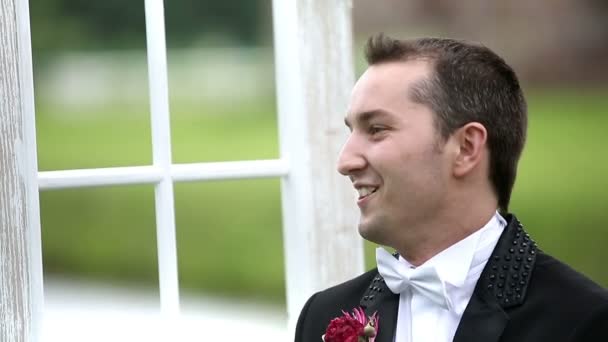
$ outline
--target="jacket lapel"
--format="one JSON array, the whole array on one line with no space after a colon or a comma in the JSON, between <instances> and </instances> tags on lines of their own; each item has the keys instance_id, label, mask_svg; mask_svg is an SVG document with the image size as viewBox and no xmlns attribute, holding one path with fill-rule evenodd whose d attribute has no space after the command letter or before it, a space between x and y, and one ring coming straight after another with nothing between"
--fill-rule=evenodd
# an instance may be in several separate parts
<instances>
[{"instance_id":1,"label":"jacket lapel","mask_svg":"<svg viewBox=\"0 0 608 342\"><path fill-rule=\"evenodd\" d=\"M454 338L454 342L482 341L487 342L494 342L499 340L508 322L509 317L505 310L523 304L526 296L528 286L534 267L538 250L536 244L524 230L520 222L512 215L507 215L506 217L508 223L483 271L477 283L473 294L462 317Z\"/></svg>"},{"instance_id":2,"label":"jacket lapel","mask_svg":"<svg viewBox=\"0 0 608 342\"><path fill-rule=\"evenodd\" d=\"M383 302L378 306L377 310L372 307L371 313L378 311L379 322L378 333L375 342L393 342L396 329L397 316L398 312L399 295L391 293L389 295L383 298Z\"/></svg>"},{"instance_id":3,"label":"jacket lapel","mask_svg":"<svg viewBox=\"0 0 608 342\"><path fill-rule=\"evenodd\" d=\"M385 283L383 279L380 275L376 275L360 301L360 305L364 308L366 315L370 316L377 312L378 318L378 334L374 342L393 342L396 326L398 310L399 295L392 293Z\"/></svg>"},{"instance_id":4,"label":"jacket lapel","mask_svg":"<svg viewBox=\"0 0 608 342\"><path fill-rule=\"evenodd\" d=\"M488 292L475 291L462 317L454 337L454 342L465 342L476 341L493 342L498 341L508 321L508 315L504 312L499 304L491 297L486 295Z\"/></svg>"}]
</instances>

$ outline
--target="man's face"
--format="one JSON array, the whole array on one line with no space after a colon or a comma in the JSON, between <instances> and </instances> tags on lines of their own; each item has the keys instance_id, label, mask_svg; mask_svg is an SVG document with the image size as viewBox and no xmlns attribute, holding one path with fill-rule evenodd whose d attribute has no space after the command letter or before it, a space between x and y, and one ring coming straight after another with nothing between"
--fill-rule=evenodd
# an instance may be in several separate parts
<instances>
[{"instance_id":1,"label":"man's face","mask_svg":"<svg viewBox=\"0 0 608 342\"><path fill-rule=\"evenodd\" d=\"M431 71L428 62L420 60L389 62L370 66L355 85L345 120L351 133L342 150L338 160L338 171L350 178L359 195L357 202L361 212L359 231L365 239L381 244L391 246L397 237L416 232L417 227L423 227L444 205L449 177L448 159L443 150L443 141L435 129L433 113L428 107L411 101L408 93L412 84L428 77Z\"/></svg>"}]
</instances>

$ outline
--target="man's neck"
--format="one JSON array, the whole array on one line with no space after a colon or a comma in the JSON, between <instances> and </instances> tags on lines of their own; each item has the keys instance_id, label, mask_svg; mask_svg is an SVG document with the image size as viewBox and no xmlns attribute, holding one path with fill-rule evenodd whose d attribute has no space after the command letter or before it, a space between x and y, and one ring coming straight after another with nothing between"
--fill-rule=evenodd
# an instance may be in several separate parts
<instances>
[{"instance_id":1,"label":"man's neck","mask_svg":"<svg viewBox=\"0 0 608 342\"><path fill-rule=\"evenodd\" d=\"M408 234L393 247L410 263L415 266L419 266L423 264L434 256L482 228L492 217L496 212L496 206L489 206L486 208L481 208L469 214L464 214L442 215L435 218L434 220L414 229L408 229Z\"/></svg>"}]
</instances>

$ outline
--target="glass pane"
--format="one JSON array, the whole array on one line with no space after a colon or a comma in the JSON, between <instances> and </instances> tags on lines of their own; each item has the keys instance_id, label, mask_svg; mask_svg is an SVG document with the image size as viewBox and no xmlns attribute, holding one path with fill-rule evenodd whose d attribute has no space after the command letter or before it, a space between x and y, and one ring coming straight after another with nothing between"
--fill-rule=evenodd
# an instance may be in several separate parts
<instances>
[{"instance_id":1,"label":"glass pane","mask_svg":"<svg viewBox=\"0 0 608 342\"><path fill-rule=\"evenodd\" d=\"M181 330L187 332L188 340L197 339L221 340L226 331L231 331L231 336L236 340L246 340L254 336L264 336L264 341L288 341L285 299L285 280L282 241L279 180L247 180L241 181L175 184L178 257L180 275L181 299L184 321ZM201 322L205 322L209 329L201 329Z\"/></svg>"},{"instance_id":2,"label":"glass pane","mask_svg":"<svg viewBox=\"0 0 608 342\"><path fill-rule=\"evenodd\" d=\"M158 315L159 307L158 275L153 187L148 186L88 189L58 190L40 193L40 197L45 297L45 318L43 335L47 340L81 341L89 338L92 331L98 331L100 326L105 326L97 337L123 341L125 336L138 337L139 329L143 329Z\"/></svg>"},{"instance_id":3,"label":"glass pane","mask_svg":"<svg viewBox=\"0 0 608 342\"><path fill-rule=\"evenodd\" d=\"M176 163L278 158L278 141L274 85L271 19L271 1L204 1L194 2L182 0L166 2L169 74L172 120L173 159Z\"/></svg>"},{"instance_id":4,"label":"glass pane","mask_svg":"<svg viewBox=\"0 0 608 342\"><path fill-rule=\"evenodd\" d=\"M32 35L39 169L46 170L116 166L147 164L151 163L151 153L144 12L143 2L65 0L61 1L32 0L30 4Z\"/></svg>"},{"instance_id":5,"label":"glass pane","mask_svg":"<svg viewBox=\"0 0 608 342\"><path fill-rule=\"evenodd\" d=\"M279 180L246 180L241 181L198 183L184 183L176 185L176 212L178 249L181 287L187 291L200 291L219 296L230 296L251 300L263 300L283 307L285 299L284 264L281 224L281 212Z\"/></svg>"},{"instance_id":6,"label":"glass pane","mask_svg":"<svg viewBox=\"0 0 608 342\"><path fill-rule=\"evenodd\" d=\"M182 328L189 340L220 340L225 337L225 331L231 331L231 340L247 340L254 336L264 336L265 341L285 341L291 338L287 332L287 320L285 302L285 282L279 180L241 180L241 181L175 184L178 257L183 324ZM200 329L201 322L214 329Z\"/></svg>"}]
</instances>

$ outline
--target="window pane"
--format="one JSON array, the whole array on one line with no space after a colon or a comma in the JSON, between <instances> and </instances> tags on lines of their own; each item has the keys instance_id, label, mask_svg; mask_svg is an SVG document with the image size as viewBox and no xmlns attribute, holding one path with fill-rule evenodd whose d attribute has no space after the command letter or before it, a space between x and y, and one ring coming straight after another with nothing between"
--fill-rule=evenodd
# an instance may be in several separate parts
<instances>
[{"instance_id":1,"label":"window pane","mask_svg":"<svg viewBox=\"0 0 608 342\"><path fill-rule=\"evenodd\" d=\"M151 163L151 153L144 12L143 2L103 1L58 1L32 0L30 3L32 34L39 169L44 170L120 166Z\"/></svg>"},{"instance_id":2,"label":"window pane","mask_svg":"<svg viewBox=\"0 0 608 342\"><path fill-rule=\"evenodd\" d=\"M97 340L125 341L137 339L142 336L154 337L150 328L158 318L159 308L158 271L154 206L154 192L152 186L136 186L87 189L59 190L40 193L45 302L45 318L42 337L49 340L75 341L90 340L93 331ZM99 332L99 326L105 327Z\"/></svg>"},{"instance_id":3,"label":"window pane","mask_svg":"<svg viewBox=\"0 0 608 342\"><path fill-rule=\"evenodd\" d=\"M268 159L278 157L278 139L276 119L271 22L271 2L265 0L245 1L204 1L194 2L182 0L166 2L169 75L172 119L173 160L178 163L209 161Z\"/></svg>"},{"instance_id":4,"label":"window pane","mask_svg":"<svg viewBox=\"0 0 608 342\"><path fill-rule=\"evenodd\" d=\"M45 191L40 193L41 218L44 268L45 274L65 275L120 282L135 282L157 287L158 278L156 242L156 228L154 209L154 191L152 186L132 186L130 187L118 187Z\"/></svg>"},{"instance_id":5,"label":"window pane","mask_svg":"<svg viewBox=\"0 0 608 342\"><path fill-rule=\"evenodd\" d=\"M282 243L280 195L278 180L249 180L243 181L176 184L176 212L178 249L181 287L187 291L200 290L216 295L241 297L251 299L262 299L283 305L285 299L284 262Z\"/></svg>"}]
</instances>

